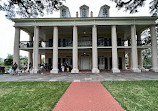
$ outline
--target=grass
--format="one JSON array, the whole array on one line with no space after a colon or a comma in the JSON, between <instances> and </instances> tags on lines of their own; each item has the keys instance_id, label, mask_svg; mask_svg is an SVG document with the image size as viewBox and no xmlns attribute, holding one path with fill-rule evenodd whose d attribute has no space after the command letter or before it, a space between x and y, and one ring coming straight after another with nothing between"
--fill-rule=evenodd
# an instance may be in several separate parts
<instances>
[{"instance_id":1,"label":"grass","mask_svg":"<svg viewBox=\"0 0 158 111\"><path fill-rule=\"evenodd\" d=\"M106 88L120 104L126 111L158 111L158 81L107 81L105 82L101 82Z\"/></svg>"},{"instance_id":2,"label":"grass","mask_svg":"<svg viewBox=\"0 0 158 111\"><path fill-rule=\"evenodd\" d=\"M51 111L60 98L69 86L70 84L70 82L0 82L0 111Z\"/></svg>"}]
</instances>

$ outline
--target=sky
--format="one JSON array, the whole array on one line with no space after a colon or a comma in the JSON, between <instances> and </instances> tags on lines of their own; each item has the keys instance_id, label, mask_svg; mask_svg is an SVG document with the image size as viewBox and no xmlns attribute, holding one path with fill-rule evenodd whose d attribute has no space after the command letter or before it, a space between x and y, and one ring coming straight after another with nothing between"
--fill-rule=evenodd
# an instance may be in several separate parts
<instances>
[{"instance_id":1,"label":"sky","mask_svg":"<svg viewBox=\"0 0 158 111\"><path fill-rule=\"evenodd\" d=\"M151 0L146 1L144 7L142 8L138 8L138 10L139 12L135 14L129 14L129 12L124 11L124 9L119 10L115 7L116 5L115 3L109 0L66 0L66 1L62 3L68 7L69 7L70 13L71 13L71 17L75 17L76 15L76 11L80 12L79 11L79 7L85 4L85 5L89 6L89 12L93 11L93 16L96 17L98 16L99 12L101 6L105 5L105 4L110 6L110 17L118 17L135 16L150 16L149 11L149 1ZM5 14L4 12L0 12L0 39L0 58L6 58L8 54L13 54L14 38L15 30L13 26L14 26L14 23L10 20L6 19ZM29 39L29 38L28 34L22 31L21 32L20 40L23 41L28 41ZM45 17L48 17L57 18L60 16L60 12L59 11L55 11L54 13L50 15L46 15ZM28 53L24 51L20 51L20 55L24 56L28 56Z\"/></svg>"}]
</instances>

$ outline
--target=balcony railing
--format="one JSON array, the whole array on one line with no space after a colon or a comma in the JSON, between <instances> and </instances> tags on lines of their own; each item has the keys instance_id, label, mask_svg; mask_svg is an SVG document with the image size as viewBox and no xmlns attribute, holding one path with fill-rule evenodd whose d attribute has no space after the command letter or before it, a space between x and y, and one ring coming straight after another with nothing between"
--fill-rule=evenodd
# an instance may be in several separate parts
<instances>
[{"instance_id":1,"label":"balcony railing","mask_svg":"<svg viewBox=\"0 0 158 111\"><path fill-rule=\"evenodd\" d=\"M33 41L20 41L19 47L22 48L32 48L33 46Z\"/></svg>"},{"instance_id":2,"label":"balcony railing","mask_svg":"<svg viewBox=\"0 0 158 111\"><path fill-rule=\"evenodd\" d=\"M92 40L78 40L78 47L91 47L92 45ZM72 47L73 41L71 40L66 40L62 41L58 41L58 47ZM33 46L33 41L20 41L19 47L22 48L32 48ZM39 46L40 48L53 47L53 42L51 41L39 41ZM111 41L112 40L102 40L104 41L99 40L97 43L99 48L100 47L112 46ZM120 40L122 41L117 41L117 45L120 46L131 46L131 40ZM146 41L142 40L138 40L140 41L137 41L137 46L145 46L149 45Z\"/></svg>"},{"instance_id":3,"label":"balcony railing","mask_svg":"<svg viewBox=\"0 0 158 111\"><path fill-rule=\"evenodd\" d=\"M91 47L92 45L92 41L90 40L78 40L78 47Z\"/></svg>"},{"instance_id":4,"label":"balcony railing","mask_svg":"<svg viewBox=\"0 0 158 111\"><path fill-rule=\"evenodd\" d=\"M20 43L19 47L22 48L32 48L33 46L33 41L20 41ZM53 42L47 41L39 41L39 47L44 47L42 48L47 47L52 47L53 46Z\"/></svg>"},{"instance_id":5,"label":"balcony railing","mask_svg":"<svg viewBox=\"0 0 158 111\"><path fill-rule=\"evenodd\" d=\"M151 43L150 45L151 41L143 40L137 40L137 46L147 46L151 45Z\"/></svg>"},{"instance_id":6,"label":"balcony railing","mask_svg":"<svg viewBox=\"0 0 158 111\"><path fill-rule=\"evenodd\" d=\"M44 47L42 48L49 47L53 47L53 42L51 41L39 41L39 47Z\"/></svg>"},{"instance_id":7,"label":"balcony railing","mask_svg":"<svg viewBox=\"0 0 158 111\"><path fill-rule=\"evenodd\" d=\"M111 46L111 40L98 40L97 44L99 45L97 46Z\"/></svg>"},{"instance_id":8,"label":"balcony railing","mask_svg":"<svg viewBox=\"0 0 158 111\"><path fill-rule=\"evenodd\" d=\"M72 42L74 41L70 40L62 40L64 41L59 40L58 43L58 47L72 47Z\"/></svg>"}]
</instances>

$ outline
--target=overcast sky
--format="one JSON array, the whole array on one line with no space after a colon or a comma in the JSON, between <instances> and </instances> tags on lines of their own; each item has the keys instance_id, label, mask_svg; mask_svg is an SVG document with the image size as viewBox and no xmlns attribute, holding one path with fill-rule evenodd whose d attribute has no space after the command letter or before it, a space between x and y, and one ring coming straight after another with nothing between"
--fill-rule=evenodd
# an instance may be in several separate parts
<instances>
[{"instance_id":1,"label":"overcast sky","mask_svg":"<svg viewBox=\"0 0 158 111\"><path fill-rule=\"evenodd\" d=\"M79 11L79 7L84 4L89 6L89 10L90 12L93 11L93 16L96 17L97 17L101 6L105 5L105 4L110 6L110 17L114 17L131 16L150 16L149 11L149 1L147 2L143 8L139 8L139 12L135 14L129 14L129 12L125 12L124 10L117 10L115 7L115 3L114 3L109 0L66 0L66 2L64 2L64 5L68 6L71 14L71 17L75 17L76 15L76 11L80 12ZM1 33L0 40L0 58L6 58L8 54L13 54L14 34L15 32L13 25L14 27L14 23L12 21L8 20L5 18L5 14L4 12L0 12L0 35ZM25 32L21 31L21 41L26 41L28 40L28 36ZM55 17L59 17L59 11L55 12L51 15L47 15L46 17L50 17L54 18ZM20 51L20 55L24 56L28 56L28 53L24 51Z\"/></svg>"}]
</instances>

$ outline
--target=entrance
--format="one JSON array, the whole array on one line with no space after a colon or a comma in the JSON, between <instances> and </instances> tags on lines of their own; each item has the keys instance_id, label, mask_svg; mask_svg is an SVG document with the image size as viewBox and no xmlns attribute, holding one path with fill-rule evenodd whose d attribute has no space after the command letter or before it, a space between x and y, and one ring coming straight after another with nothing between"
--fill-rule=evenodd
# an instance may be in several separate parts
<instances>
[{"instance_id":1,"label":"entrance","mask_svg":"<svg viewBox=\"0 0 158 111\"><path fill-rule=\"evenodd\" d=\"M48 58L48 70L51 70L52 68L52 58Z\"/></svg>"},{"instance_id":2,"label":"entrance","mask_svg":"<svg viewBox=\"0 0 158 111\"><path fill-rule=\"evenodd\" d=\"M119 64L118 65L119 69L122 69L122 59L123 58L119 57L119 63L118 61Z\"/></svg>"},{"instance_id":3,"label":"entrance","mask_svg":"<svg viewBox=\"0 0 158 111\"><path fill-rule=\"evenodd\" d=\"M105 59L105 69L108 69L108 60L106 56Z\"/></svg>"},{"instance_id":4,"label":"entrance","mask_svg":"<svg viewBox=\"0 0 158 111\"><path fill-rule=\"evenodd\" d=\"M103 56L99 56L101 57L98 57L98 63L99 69L104 69L105 67L105 60Z\"/></svg>"},{"instance_id":5,"label":"entrance","mask_svg":"<svg viewBox=\"0 0 158 111\"><path fill-rule=\"evenodd\" d=\"M81 55L81 60L80 64L81 68L79 69L84 70L90 70L90 59L89 55Z\"/></svg>"}]
</instances>

